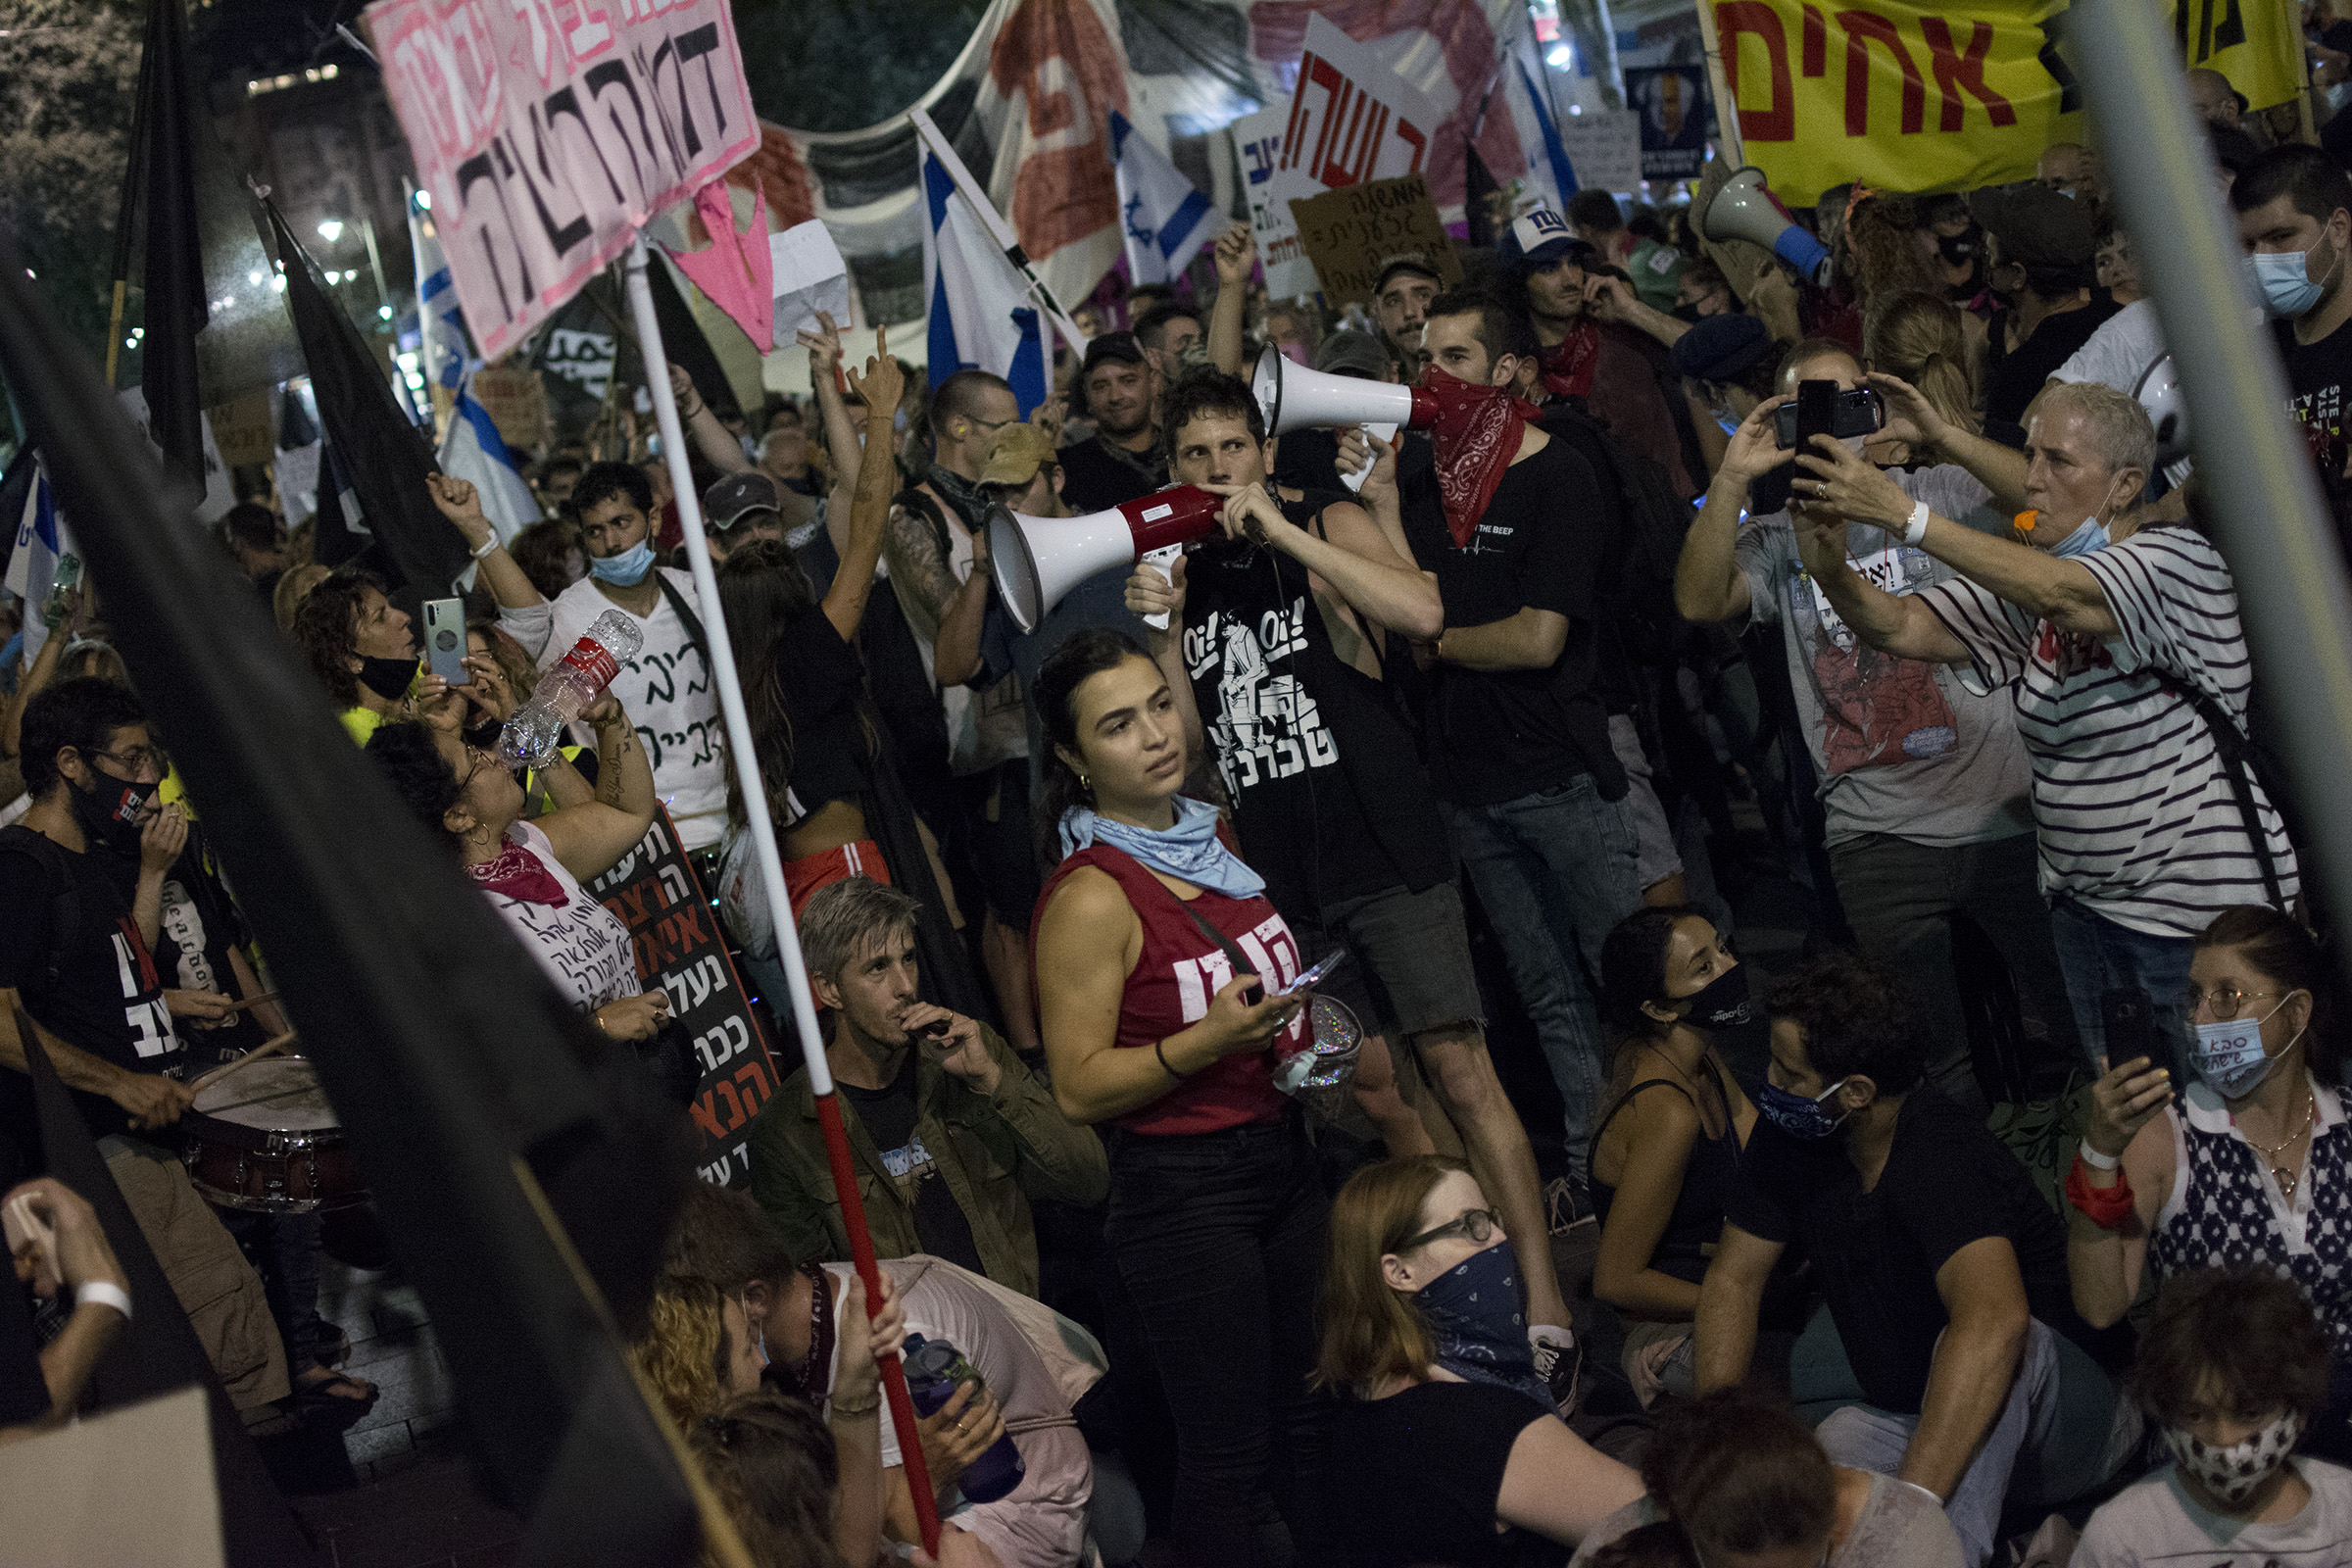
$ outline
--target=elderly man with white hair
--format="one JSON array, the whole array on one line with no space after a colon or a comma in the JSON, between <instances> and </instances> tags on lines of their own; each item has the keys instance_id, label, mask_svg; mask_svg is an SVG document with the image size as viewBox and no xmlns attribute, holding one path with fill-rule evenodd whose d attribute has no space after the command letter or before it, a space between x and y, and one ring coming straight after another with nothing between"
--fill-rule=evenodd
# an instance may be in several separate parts
<instances>
[{"instance_id":1,"label":"elderly man with white hair","mask_svg":"<svg viewBox=\"0 0 2352 1568\"><path fill-rule=\"evenodd\" d=\"M2059 955L2085 1050L2094 1064L2105 1049L2102 995L2134 987L2152 1001L2158 1052L2186 1037L2185 997L2193 939L2221 909L2241 905L2284 905L2298 893L2295 856L2279 817L2249 769L2227 761L2222 740L2243 735L2252 677L2232 575L2218 549L2190 524L2151 524L2135 508L2154 458L2154 430L2134 400L2098 382L2048 386L2029 413L2025 496L2035 510L2019 516L2020 544L1971 530L1914 502L1879 470L1819 436L1795 482L1800 555L1833 605L1858 636L1888 654L1954 664L1974 690L2009 686L2021 736L2032 758L2042 892L2051 903ZM1953 567L1958 578L1898 599L1852 570L1845 546L1847 522L1876 525Z\"/></svg>"}]
</instances>

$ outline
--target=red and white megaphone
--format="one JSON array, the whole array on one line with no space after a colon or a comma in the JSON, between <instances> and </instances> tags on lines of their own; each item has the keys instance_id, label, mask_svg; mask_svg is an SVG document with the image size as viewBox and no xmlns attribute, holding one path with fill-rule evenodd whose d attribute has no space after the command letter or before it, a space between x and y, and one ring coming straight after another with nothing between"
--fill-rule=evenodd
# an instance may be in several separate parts
<instances>
[{"instance_id":1,"label":"red and white megaphone","mask_svg":"<svg viewBox=\"0 0 2352 1568\"><path fill-rule=\"evenodd\" d=\"M1437 406L1434 396L1420 388L1315 370L1293 364L1271 344L1261 354L1250 382L1269 436L1301 429L1362 426L1383 441L1393 441L1399 427L1425 429L1436 423ZM1366 471L1342 476L1349 490L1360 490Z\"/></svg>"},{"instance_id":2,"label":"red and white megaphone","mask_svg":"<svg viewBox=\"0 0 2352 1568\"><path fill-rule=\"evenodd\" d=\"M1001 599L1020 631L1032 633L1073 586L1102 571L1148 559L1164 565L1188 542L1216 532L1225 498L1190 485L1180 485L1083 516L1060 518L1016 514L999 505L988 514L992 573Z\"/></svg>"},{"instance_id":3,"label":"red and white megaphone","mask_svg":"<svg viewBox=\"0 0 2352 1568\"><path fill-rule=\"evenodd\" d=\"M1827 287L1832 271L1832 257L1816 238L1791 220L1785 209L1767 187L1763 171L1751 167L1740 169L1707 205L1700 227L1705 238L1718 241L1738 239L1761 244L1793 269L1801 279L1818 287Z\"/></svg>"}]
</instances>

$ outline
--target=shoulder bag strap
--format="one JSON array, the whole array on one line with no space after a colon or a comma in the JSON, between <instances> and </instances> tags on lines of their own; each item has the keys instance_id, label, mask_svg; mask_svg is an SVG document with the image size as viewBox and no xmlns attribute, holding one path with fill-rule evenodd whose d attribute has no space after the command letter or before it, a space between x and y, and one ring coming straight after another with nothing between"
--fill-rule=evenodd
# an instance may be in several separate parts
<instances>
[{"instance_id":1,"label":"shoulder bag strap","mask_svg":"<svg viewBox=\"0 0 2352 1568\"><path fill-rule=\"evenodd\" d=\"M2150 665L2150 669L2161 688L2185 702L2211 731L2219 760L2233 793L2253 855L2259 866L2270 904L2283 913L2292 914L2282 890L2253 792L2251 770L2253 748L2245 733L2210 696Z\"/></svg>"},{"instance_id":2,"label":"shoulder bag strap","mask_svg":"<svg viewBox=\"0 0 2352 1568\"><path fill-rule=\"evenodd\" d=\"M655 573L661 591L682 622L692 645L703 658L707 667L710 662L708 643L704 627L698 613L662 569L657 566Z\"/></svg>"}]
</instances>

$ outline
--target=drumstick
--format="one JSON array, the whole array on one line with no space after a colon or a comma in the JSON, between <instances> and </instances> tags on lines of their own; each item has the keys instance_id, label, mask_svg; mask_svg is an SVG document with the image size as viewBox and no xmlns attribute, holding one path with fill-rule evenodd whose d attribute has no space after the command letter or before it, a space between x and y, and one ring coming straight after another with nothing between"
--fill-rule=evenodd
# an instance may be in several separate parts
<instances>
[{"instance_id":1,"label":"drumstick","mask_svg":"<svg viewBox=\"0 0 2352 1568\"><path fill-rule=\"evenodd\" d=\"M278 994L274 990L260 995L234 1002L225 1010L232 1014L264 1004L276 1002Z\"/></svg>"},{"instance_id":2,"label":"drumstick","mask_svg":"<svg viewBox=\"0 0 2352 1568\"><path fill-rule=\"evenodd\" d=\"M249 1053L236 1060L212 1069L189 1084L191 1094L199 1093L241 1068L264 1058L281 1054L296 1039L295 1031L287 1031Z\"/></svg>"}]
</instances>

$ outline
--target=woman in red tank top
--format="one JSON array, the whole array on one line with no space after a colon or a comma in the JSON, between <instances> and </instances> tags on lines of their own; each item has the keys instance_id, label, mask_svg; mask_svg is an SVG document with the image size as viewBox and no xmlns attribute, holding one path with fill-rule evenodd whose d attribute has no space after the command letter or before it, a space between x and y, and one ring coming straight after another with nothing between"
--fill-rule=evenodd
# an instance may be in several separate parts
<instances>
[{"instance_id":1,"label":"woman in red tank top","mask_svg":"<svg viewBox=\"0 0 2352 1568\"><path fill-rule=\"evenodd\" d=\"M1275 1059L1305 1047L1299 1000L1273 995L1300 970L1296 942L1204 803L1181 796L1187 747L1172 696L1156 664L1123 634L1101 629L1076 633L1044 665L1032 693L1052 746L1038 808L1041 833L1060 858L1033 916L1032 945L1044 1040L1057 1101L1073 1121L1104 1124L1112 1176L1104 1237L1146 1331L1178 1431L1175 1544L1189 1565L1287 1564L1294 1549L1278 1498L1316 1496L1326 1410L1307 1386L1315 1354L1314 1291L1328 1206L1298 1116L1271 1079Z\"/></svg>"}]
</instances>

